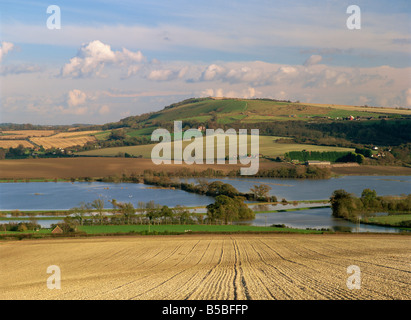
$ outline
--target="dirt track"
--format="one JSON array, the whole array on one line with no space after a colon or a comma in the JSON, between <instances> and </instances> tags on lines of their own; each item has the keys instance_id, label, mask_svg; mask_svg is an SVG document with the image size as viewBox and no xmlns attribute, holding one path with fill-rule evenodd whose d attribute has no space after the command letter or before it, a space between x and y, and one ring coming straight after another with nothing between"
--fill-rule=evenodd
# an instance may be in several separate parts
<instances>
[{"instance_id":1,"label":"dirt track","mask_svg":"<svg viewBox=\"0 0 411 320\"><path fill-rule=\"evenodd\" d=\"M283 299L411 299L410 237L391 235L186 235L181 236L158 236L39 240L1 242L0 247L0 299L160 299L175 300L190 299L194 300L225 299ZM357 265L361 271L361 289L348 290L346 282L349 276L346 268L351 265ZM61 271L61 289L47 289L47 279L52 275L46 272L49 265L57 265Z\"/></svg>"}]
</instances>

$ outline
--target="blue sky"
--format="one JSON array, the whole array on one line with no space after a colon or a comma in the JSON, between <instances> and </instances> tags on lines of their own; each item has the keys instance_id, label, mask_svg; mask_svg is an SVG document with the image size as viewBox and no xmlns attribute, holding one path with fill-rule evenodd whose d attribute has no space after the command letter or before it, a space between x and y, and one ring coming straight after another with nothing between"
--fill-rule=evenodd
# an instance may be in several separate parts
<instances>
[{"instance_id":1,"label":"blue sky","mask_svg":"<svg viewBox=\"0 0 411 320\"><path fill-rule=\"evenodd\" d=\"M0 57L1 105L0 122L66 124L82 122L101 123L116 121L123 117L161 109L165 105L193 96L219 95L250 98L265 97L325 103L403 107L411 107L411 83L410 79L411 57L411 6L409 1L355 1L361 10L361 30L347 30L347 8L353 2L340 0L318 1L114 1L13 1L3 0L0 4ZM47 30L47 7L52 4L61 8L61 30Z\"/></svg>"}]
</instances>

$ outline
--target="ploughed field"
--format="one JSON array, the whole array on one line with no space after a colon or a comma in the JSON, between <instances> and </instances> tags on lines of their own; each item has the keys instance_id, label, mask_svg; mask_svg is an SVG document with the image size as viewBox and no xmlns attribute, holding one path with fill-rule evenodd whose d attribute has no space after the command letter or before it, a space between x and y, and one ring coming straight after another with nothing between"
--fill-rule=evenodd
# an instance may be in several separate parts
<instances>
[{"instance_id":1,"label":"ploughed field","mask_svg":"<svg viewBox=\"0 0 411 320\"><path fill-rule=\"evenodd\" d=\"M276 299L411 299L410 237L403 235L283 235L279 234L261 235L252 234L222 235L187 235L178 236L153 236L45 239L37 240L1 242L0 247L0 299L157 299L177 300ZM347 280L351 275L346 272L349 265L357 265L361 270L361 289L348 289ZM61 289L47 289L47 279L55 274L47 274L47 268L53 264L61 269Z\"/></svg>"}]
</instances>

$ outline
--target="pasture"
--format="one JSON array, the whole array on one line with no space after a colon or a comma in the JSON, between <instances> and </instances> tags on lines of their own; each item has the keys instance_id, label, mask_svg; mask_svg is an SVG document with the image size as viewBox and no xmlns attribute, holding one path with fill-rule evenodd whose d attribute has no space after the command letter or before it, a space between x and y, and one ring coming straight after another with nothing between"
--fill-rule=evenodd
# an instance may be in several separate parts
<instances>
[{"instance_id":1,"label":"pasture","mask_svg":"<svg viewBox=\"0 0 411 320\"><path fill-rule=\"evenodd\" d=\"M128 299L141 300L247 300L251 299L268 300L397 300L409 300L411 296L409 236L399 235L369 235L365 234L305 235L292 234L186 235L175 236L133 236L12 241L3 242L0 254L0 298L5 300L20 299L46 299L124 300ZM61 274L61 290L52 290L47 287L47 280L52 275L47 273L47 268L53 265L59 267ZM346 285L352 273L347 273L347 268L352 265L359 266L361 274L360 289L350 290Z\"/></svg>"},{"instance_id":2,"label":"pasture","mask_svg":"<svg viewBox=\"0 0 411 320\"><path fill-rule=\"evenodd\" d=\"M289 228L253 226L243 225L213 225L201 224L187 225L181 224L177 225L165 224L159 224L157 225L105 225L83 226L79 227L79 231L87 232L87 234L122 233L127 233L134 232L138 233L150 231L151 232L165 233L163 232L174 233L194 232L215 233L226 233L249 232L274 232L307 233L316 233L316 231Z\"/></svg>"}]
</instances>

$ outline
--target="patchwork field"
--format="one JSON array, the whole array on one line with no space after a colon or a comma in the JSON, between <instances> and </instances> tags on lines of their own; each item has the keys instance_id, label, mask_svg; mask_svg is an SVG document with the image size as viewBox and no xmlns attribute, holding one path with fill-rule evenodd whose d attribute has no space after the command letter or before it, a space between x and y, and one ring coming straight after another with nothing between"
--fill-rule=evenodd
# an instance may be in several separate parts
<instances>
[{"instance_id":1,"label":"patchwork field","mask_svg":"<svg viewBox=\"0 0 411 320\"><path fill-rule=\"evenodd\" d=\"M57 133L53 130L6 130L0 132L0 148L6 149L12 147L14 148L21 144L25 147L30 148L34 148L34 145L42 146L46 149L53 148L65 148L78 145L82 146L88 142L96 140L95 134L102 132L97 130L89 131L63 132ZM22 140L27 138L29 140Z\"/></svg>"},{"instance_id":2,"label":"patchwork field","mask_svg":"<svg viewBox=\"0 0 411 320\"><path fill-rule=\"evenodd\" d=\"M393 235L241 235L199 235L163 236L108 237L81 239L66 239L11 241L2 243L0 253L0 299L107 299L226 300L230 299L243 300L251 299L270 300L278 299L287 300L303 299L328 300L366 300L411 299L411 293L409 236ZM53 265L59 267L61 274L61 289L47 289L47 279L52 275L47 273L47 268ZM352 274L347 273L347 268L352 265L359 266L361 281L359 289L348 289L347 281Z\"/></svg>"}]
</instances>

